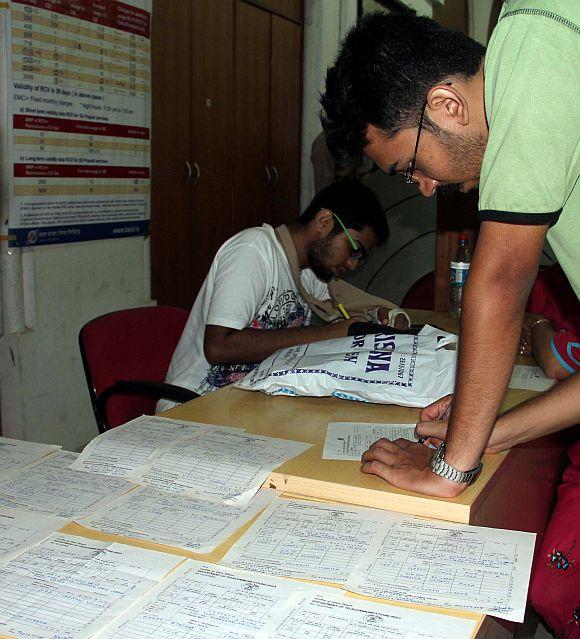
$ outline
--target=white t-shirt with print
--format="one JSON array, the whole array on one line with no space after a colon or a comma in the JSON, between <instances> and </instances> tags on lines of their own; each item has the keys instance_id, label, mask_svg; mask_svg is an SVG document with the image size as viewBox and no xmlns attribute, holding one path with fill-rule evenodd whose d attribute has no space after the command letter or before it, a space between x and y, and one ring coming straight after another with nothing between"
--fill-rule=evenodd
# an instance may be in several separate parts
<instances>
[{"instance_id":1,"label":"white t-shirt with print","mask_svg":"<svg viewBox=\"0 0 580 639\"><path fill-rule=\"evenodd\" d=\"M295 286L288 261L272 227L266 223L262 226L243 230L222 245L215 257L202 287L197 297L171 362L166 378L167 383L189 388L201 395L238 380L254 368L255 364L210 365L205 357L203 346L205 326L209 324L240 330L250 327L256 329L277 329L309 325L312 313ZM300 275L305 289L319 299L329 299L328 286L317 278L310 269L304 269ZM168 400L160 400L157 405L158 412L176 405Z\"/></svg>"}]
</instances>

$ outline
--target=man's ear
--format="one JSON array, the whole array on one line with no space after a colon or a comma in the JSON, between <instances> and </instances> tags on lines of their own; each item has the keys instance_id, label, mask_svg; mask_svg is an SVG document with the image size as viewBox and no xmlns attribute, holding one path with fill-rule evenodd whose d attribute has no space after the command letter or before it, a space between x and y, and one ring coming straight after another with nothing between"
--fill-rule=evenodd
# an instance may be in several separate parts
<instances>
[{"instance_id":1,"label":"man's ear","mask_svg":"<svg viewBox=\"0 0 580 639\"><path fill-rule=\"evenodd\" d=\"M469 112L468 103L464 95L455 86L446 84L438 84L430 89L427 96L427 112L430 120L442 128L449 128L449 125L460 125L464 126L469 124Z\"/></svg>"},{"instance_id":2,"label":"man's ear","mask_svg":"<svg viewBox=\"0 0 580 639\"><path fill-rule=\"evenodd\" d=\"M316 213L313 219L314 227L316 233L319 238L326 238L334 227L334 215L331 210L323 208Z\"/></svg>"}]
</instances>

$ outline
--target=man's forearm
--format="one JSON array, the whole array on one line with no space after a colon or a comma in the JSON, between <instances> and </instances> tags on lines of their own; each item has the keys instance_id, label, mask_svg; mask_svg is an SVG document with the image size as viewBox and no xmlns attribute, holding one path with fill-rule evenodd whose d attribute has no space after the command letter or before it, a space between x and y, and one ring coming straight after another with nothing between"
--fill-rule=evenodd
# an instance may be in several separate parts
<instances>
[{"instance_id":1,"label":"man's forearm","mask_svg":"<svg viewBox=\"0 0 580 639\"><path fill-rule=\"evenodd\" d=\"M346 336L350 321L341 321L321 326L313 326L277 329L257 329L247 328L241 331L231 330L217 339L211 335L212 327L207 327L204 347L208 361L213 364L234 364L257 363L262 361L277 350L292 346ZM217 329L222 327L213 327Z\"/></svg>"},{"instance_id":2,"label":"man's forearm","mask_svg":"<svg viewBox=\"0 0 580 639\"><path fill-rule=\"evenodd\" d=\"M487 452L500 452L514 446L564 429L580 423L580 371L559 383L550 390L519 405L507 412L499 418L492 434L487 448Z\"/></svg>"},{"instance_id":3,"label":"man's forearm","mask_svg":"<svg viewBox=\"0 0 580 639\"><path fill-rule=\"evenodd\" d=\"M461 325L461 333L455 397L446 444L446 462L462 470L467 470L476 466L488 440L512 371L521 330L525 303L536 272L545 230L532 227L518 228L492 223L483 223L465 292Z\"/></svg>"}]
</instances>

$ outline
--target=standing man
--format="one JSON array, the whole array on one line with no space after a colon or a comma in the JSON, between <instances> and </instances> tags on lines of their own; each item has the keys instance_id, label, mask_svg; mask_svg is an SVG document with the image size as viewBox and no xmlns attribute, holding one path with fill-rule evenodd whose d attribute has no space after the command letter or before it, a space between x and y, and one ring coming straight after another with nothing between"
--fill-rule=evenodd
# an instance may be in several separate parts
<instances>
[{"instance_id":1,"label":"standing man","mask_svg":"<svg viewBox=\"0 0 580 639\"><path fill-rule=\"evenodd\" d=\"M546 235L576 295L580 296L580 2L576 0L506 0L487 50L469 38L424 18L373 14L362 19L346 38L335 66L328 71L322 118L330 150L343 162L367 155L387 173L402 175L407 183L416 183L424 196L432 196L438 188L456 187L465 192L479 184L480 232L464 296L456 388L452 406L448 398L422 411L422 420L449 419L446 440L434 455L430 449L407 442L379 440L363 456L362 472L373 473L401 488L449 498L458 495L477 475L485 447L497 450L573 425L580 420L580 372L576 372L539 397L501 417L490 439L516 356L526 301L537 272ZM567 448L570 461L559 490L559 501L546 534L531 588L532 603L560 637L580 636L579 564L580 529L580 439ZM425 423L420 434L436 434Z\"/></svg>"}]
</instances>

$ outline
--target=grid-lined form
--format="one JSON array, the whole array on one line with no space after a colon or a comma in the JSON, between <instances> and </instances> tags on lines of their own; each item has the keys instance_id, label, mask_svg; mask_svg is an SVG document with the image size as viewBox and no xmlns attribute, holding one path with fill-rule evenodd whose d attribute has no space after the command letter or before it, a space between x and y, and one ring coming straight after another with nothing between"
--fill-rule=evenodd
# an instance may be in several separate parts
<instances>
[{"instance_id":1,"label":"grid-lined form","mask_svg":"<svg viewBox=\"0 0 580 639\"><path fill-rule=\"evenodd\" d=\"M378 597L401 601L444 606L492 613L505 618L521 621L525 607L526 594L533 552L535 534L489 529L391 515L391 520L382 535L375 540L347 583L347 589Z\"/></svg>"},{"instance_id":2,"label":"grid-lined form","mask_svg":"<svg viewBox=\"0 0 580 639\"><path fill-rule=\"evenodd\" d=\"M248 506L240 507L207 501L179 495L174 495L147 487L143 487L132 491L113 504L83 520L82 525L110 534L127 536L204 553L209 552L266 506L275 495L274 491L260 491Z\"/></svg>"},{"instance_id":3,"label":"grid-lined form","mask_svg":"<svg viewBox=\"0 0 580 639\"><path fill-rule=\"evenodd\" d=\"M205 430L207 426L189 422L183 422L152 416L142 416L123 425L99 435L88 444L74 465L74 469L100 474L135 478L157 457L177 442Z\"/></svg>"},{"instance_id":4,"label":"grid-lined form","mask_svg":"<svg viewBox=\"0 0 580 639\"><path fill-rule=\"evenodd\" d=\"M0 437L0 476L4 476L7 473L15 471L46 456L59 450L61 446L35 443Z\"/></svg>"},{"instance_id":5,"label":"grid-lined form","mask_svg":"<svg viewBox=\"0 0 580 639\"><path fill-rule=\"evenodd\" d=\"M146 550L63 535L54 535L34 548L24 553L0 569L0 632L12 636L45 637L90 636L123 612L182 560L181 558Z\"/></svg>"},{"instance_id":6,"label":"grid-lined form","mask_svg":"<svg viewBox=\"0 0 580 639\"><path fill-rule=\"evenodd\" d=\"M19 509L0 508L0 563L4 562L37 543L65 525L68 520L54 516L29 512Z\"/></svg>"},{"instance_id":7,"label":"grid-lined form","mask_svg":"<svg viewBox=\"0 0 580 639\"><path fill-rule=\"evenodd\" d=\"M384 523L385 514L377 510L282 499L276 499L224 558L221 563L237 568L278 575L341 583L345 581Z\"/></svg>"},{"instance_id":8,"label":"grid-lined form","mask_svg":"<svg viewBox=\"0 0 580 639\"><path fill-rule=\"evenodd\" d=\"M103 639L154 639L161 636L169 636L173 639L251 639L270 619L275 610L285 609L294 594L305 589L300 584L266 577L259 577L189 560L171 576L168 582L156 587L136 609L129 612L104 634Z\"/></svg>"},{"instance_id":9,"label":"grid-lined form","mask_svg":"<svg viewBox=\"0 0 580 639\"><path fill-rule=\"evenodd\" d=\"M264 636L274 636L278 639L375 639L452 639L469 639L476 624L473 620L450 617L414 610L399 608L385 604L349 599L343 596L328 594L316 594L307 597L285 613L274 618L265 629Z\"/></svg>"},{"instance_id":10,"label":"grid-lined form","mask_svg":"<svg viewBox=\"0 0 580 639\"><path fill-rule=\"evenodd\" d=\"M241 432L222 431L216 428L204 432L202 436L183 441L166 450L140 478L140 482L162 490L181 493L217 501L228 501L239 504L248 503L273 469L310 447L307 443L246 434Z\"/></svg>"},{"instance_id":11,"label":"grid-lined form","mask_svg":"<svg viewBox=\"0 0 580 639\"><path fill-rule=\"evenodd\" d=\"M71 464L77 459L77 454L65 451L59 451L23 469L10 478L0 481L0 506L18 507L37 512L54 514L64 518L82 517L92 512L104 504L112 501L135 486L124 479L112 477L100 477L70 469Z\"/></svg>"}]
</instances>

